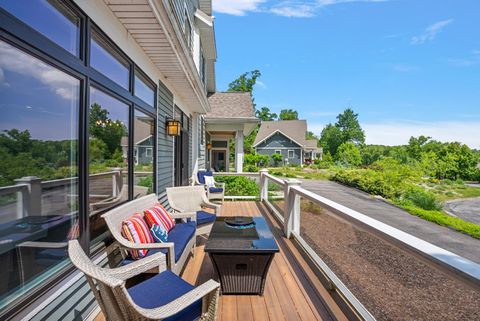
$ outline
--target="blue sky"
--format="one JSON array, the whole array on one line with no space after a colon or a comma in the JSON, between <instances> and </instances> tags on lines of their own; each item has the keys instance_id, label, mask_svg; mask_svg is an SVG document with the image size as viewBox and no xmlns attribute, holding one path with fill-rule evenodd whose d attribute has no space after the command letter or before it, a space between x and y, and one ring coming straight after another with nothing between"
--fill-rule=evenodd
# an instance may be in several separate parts
<instances>
[{"instance_id":1,"label":"blue sky","mask_svg":"<svg viewBox=\"0 0 480 321\"><path fill-rule=\"evenodd\" d=\"M300 118L307 119L311 130L318 134L326 123L334 122L337 114L350 105L359 114L359 118L366 131L367 142L392 145L406 143L411 135L426 134L443 141L460 141L480 149L480 0L335 0L289 1L233 0L214 0L218 57L216 69L218 90L225 90L230 82L243 72L258 69L263 73L254 92L257 107L267 106L277 112L285 107L299 110Z\"/></svg>"}]
</instances>

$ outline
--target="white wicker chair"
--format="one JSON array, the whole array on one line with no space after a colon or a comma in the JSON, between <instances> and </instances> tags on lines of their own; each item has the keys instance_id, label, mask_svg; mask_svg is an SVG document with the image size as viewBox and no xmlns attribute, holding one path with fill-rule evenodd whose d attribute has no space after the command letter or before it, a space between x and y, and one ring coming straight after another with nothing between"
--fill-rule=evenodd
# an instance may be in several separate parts
<instances>
[{"instance_id":1,"label":"white wicker chair","mask_svg":"<svg viewBox=\"0 0 480 321\"><path fill-rule=\"evenodd\" d=\"M153 194L148 195L131 201L113 209L102 215L105 220L112 235L119 244L122 249L122 255L125 259L127 255L127 251L132 249L136 250L143 249L151 250L160 249L167 249L167 260L168 268L178 275L182 270L188 258L190 252L194 255L195 244L196 240L195 236L190 239L179 259L175 261L174 243L169 242L163 243L153 243L139 244L131 242L124 238L121 234L122 222L131 216L136 213L143 213L143 211L151 207L158 202L157 196ZM191 213L184 212L180 213L172 213L172 217L175 219L188 219L196 220L196 213Z\"/></svg>"},{"instance_id":2,"label":"white wicker chair","mask_svg":"<svg viewBox=\"0 0 480 321\"><path fill-rule=\"evenodd\" d=\"M166 270L165 257L164 253L158 253L125 266L113 269L102 268L95 265L85 254L77 240L73 240L68 243L69 256L73 264L84 273L95 297L98 302L106 320L124 321L149 320L162 320L181 312L199 300L202 300L202 304L200 320L215 320L218 303L219 285L216 281L210 280L197 287L193 287L187 292L168 303L150 308L141 308L142 303L132 297L131 292L126 287L126 281L138 275L158 268L161 274ZM173 280L179 283L185 282L175 275ZM152 282L155 277L142 282L143 283ZM157 289L157 291L164 291L167 289ZM172 280L172 274L170 274L170 280Z\"/></svg>"},{"instance_id":3,"label":"white wicker chair","mask_svg":"<svg viewBox=\"0 0 480 321\"><path fill-rule=\"evenodd\" d=\"M220 215L221 206L210 202L207 198L203 186L183 186L181 187L177 187L167 188L166 191L169 204L176 213L196 213L206 208L214 209L215 215ZM198 224L196 234L199 235L208 234L213 226L213 221L206 224Z\"/></svg>"},{"instance_id":4,"label":"white wicker chair","mask_svg":"<svg viewBox=\"0 0 480 321\"><path fill-rule=\"evenodd\" d=\"M219 183L215 182L215 186L214 187L210 187L205 184L205 181L204 176L213 176L213 173L210 171L203 170L199 170L193 175L194 183L197 185L203 185L205 189L207 196L208 200L220 200L222 204L224 202L225 188L225 183Z\"/></svg>"}]
</instances>

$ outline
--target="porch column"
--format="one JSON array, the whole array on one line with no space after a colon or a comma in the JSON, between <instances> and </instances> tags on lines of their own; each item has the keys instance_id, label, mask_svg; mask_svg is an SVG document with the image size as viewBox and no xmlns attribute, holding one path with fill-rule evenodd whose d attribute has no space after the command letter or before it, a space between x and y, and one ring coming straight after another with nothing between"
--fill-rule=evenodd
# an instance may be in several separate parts
<instances>
[{"instance_id":1,"label":"porch column","mask_svg":"<svg viewBox=\"0 0 480 321\"><path fill-rule=\"evenodd\" d=\"M243 168L244 150L243 151L244 145L244 141L243 130L239 130L236 132L235 147L235 170L238 174L243 172Z\"/></svg>"}]
</instances>

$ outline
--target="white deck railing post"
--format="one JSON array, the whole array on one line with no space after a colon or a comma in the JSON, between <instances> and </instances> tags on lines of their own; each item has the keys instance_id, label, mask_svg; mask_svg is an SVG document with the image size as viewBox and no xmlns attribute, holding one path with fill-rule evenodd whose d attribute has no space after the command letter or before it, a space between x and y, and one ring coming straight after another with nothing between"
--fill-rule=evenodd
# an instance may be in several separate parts
<instances>
[{"instance_id":1,"label":"white deck railing post","mask_svg":"<svg viewBox=\"0 0 480 321\"><path fill-rule=\"evenodd\" d=\"M268 175L268 169L262 169L258 172L260 172L260 198L261 202L268 200L268 180L266 176L267 173Z\"/></svg>"},{"instance_id":2,"label":"white deck railing post","mask_svg":"<svg viewBox=\"0 0 480 321\"><path fill-rule=\"evenodd\" d=\"M41 205L42 197L42 190L41 179L35 176L27 176L29 177L24 177L14 180L16 184L27 185L27 192L22 191L17 194L17 217L41 215L42 213Z\"/></svg>"},{"instance_id":3,"label":"white deck railing post","mask_svg":"<svg viewBox=\"0 0 480 321\"><path fill-rule=\"evenodd\" d=\"M120 191L122 187L122 169L120 168L112 168L112 196L117 196Z\"/></svg>"},{"instance_id":4,"label":"white deck railing post","mask_svg":"<svg viewBox=\"0 0 480 321\"><path fill-rule=\"evenodd\" d=\"M287 238L290 238L292 230L299 234L300 228L300 197L295 193L291 189L292 186L301 186L301 181L296 179L290 179L286 180L285 179L284 196L285 205L284 210L284 233Z\"/></svg>"}]
</instances>

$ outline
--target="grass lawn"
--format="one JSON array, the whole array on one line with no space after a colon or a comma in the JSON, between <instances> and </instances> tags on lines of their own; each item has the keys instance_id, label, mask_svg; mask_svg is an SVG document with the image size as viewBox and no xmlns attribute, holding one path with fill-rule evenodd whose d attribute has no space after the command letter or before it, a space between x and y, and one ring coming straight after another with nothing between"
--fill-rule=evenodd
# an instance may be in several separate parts
<instances>
[{"instance_id":1,"label":"grass lawn","mask_svg":"<svg viewBox=\"0 0 480 321\"><path fill-rule=\"evenodd\" d=\"M297 167L277 167L275 168L269 168L269 173L273 175L278 177L295 178L309 179L320 180L328 180L333 172L327 169L315 169L307 167L303 168Z\"/></svg>"}]
</instances>

